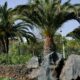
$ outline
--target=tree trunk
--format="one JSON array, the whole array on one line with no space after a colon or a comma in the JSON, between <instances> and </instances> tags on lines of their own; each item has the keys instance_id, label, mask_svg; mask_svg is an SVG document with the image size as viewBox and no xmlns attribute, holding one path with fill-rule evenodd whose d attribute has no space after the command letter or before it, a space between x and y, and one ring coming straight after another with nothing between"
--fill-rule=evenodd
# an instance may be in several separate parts
<instances>
[{"instance_id":1,"label":"tree trunk","mask_svg":"<svg viewBox=\"0 0 80 80\"><path fill-rule=\"evenodd\" d=\"M53 36L50 35L46 35L44 41L44 49L43 56L47 56L45 55L52 53L49 57L49 60L50 64L56 64L57 59L58 61L58 56L56 52L56 46L54 42Z\"/></svg>"},{"instance_id":2,"label":"tree trunk","mask_svg":"<svg viewBox=\"0 0 80 80\"><path fill-rule=\"evenodd\" d=\"M56 51L56 47L52 36L47 35L46 37L45 35L44 44L44 54L42 55L46 55L52 52L55 52Z\"/></svg>"},{"instance_id":3,"label":"tree trunk","mask_svg":"<svg viewBox=\"0 0 80 80\"><path fill-rule=\"evenodd\" d=\"M9 64L9 40L7 36L5 39L6 48L7 58L7 62L5 62Z\"/></svg>"},{"instance_id":4,"label":"tree trunk","mask_svg":"<svg viewBox=\"0 0 80 80\"><path fill-rule=\"evenodd\" d=\"M3 50L1 50L5 53L6 53L6 49L5 42L4 38L1 39Z\"/></svg>"},{"instance_id":5,"label":"tree trunk","mask_svg":"<svg viewBox=\"0 0 80 80\"><path fill-rule=\"evenodd\" d=\"M5 41L6 47L6 52L8 55L9 49L9 39L8 38L4 39L7 41Z\"/></svg>"}]
</instances>

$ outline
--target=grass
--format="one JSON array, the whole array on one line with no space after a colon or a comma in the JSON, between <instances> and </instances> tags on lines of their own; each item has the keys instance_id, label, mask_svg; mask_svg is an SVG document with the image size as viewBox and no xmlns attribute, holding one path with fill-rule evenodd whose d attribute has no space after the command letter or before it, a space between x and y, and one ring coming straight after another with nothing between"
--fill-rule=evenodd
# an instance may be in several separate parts
<instances>
[{"instance_id":1,"label":"grass","mask_svg":"<svg viewBox=\"0 0 80 80\"><path fill-rule=\"evenodd\" d=\"M14 80L16 79L8 78L0 78L0 80Z\"/></svg>"}]
</instances>

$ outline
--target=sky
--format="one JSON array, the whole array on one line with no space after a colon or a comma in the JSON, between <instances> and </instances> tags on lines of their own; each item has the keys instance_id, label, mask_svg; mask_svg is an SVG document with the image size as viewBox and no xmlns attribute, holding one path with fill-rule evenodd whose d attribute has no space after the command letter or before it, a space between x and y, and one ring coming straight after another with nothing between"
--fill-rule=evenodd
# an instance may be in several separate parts
<instances>
[{"instance_id":1,"label":"sky","mask_svg":"<svg viewBox=\"0 0 80 80\"><path fill-rule=\"evenodd\" d=\"M80 26L80 24L75 20L71 20L69 21L64 23L60 29L58 31L59 33L61 29L62 31L61 35L62 34L64 36L66 36L67 33L71 32L71 31L79 26ZM18 5L26 4L28 1L28 0L0 0L0 5L2 5L7 1L8 3L8 8L12 8L11 7L13 8L17 6ZM73 4L80 3L80 0L71 0L72 5ZM39 34L37 28L34 32L36 33L37 36ZM63 3L68 0L62 0L62 4Z\"/></svg>"},{"instance_id":2,"label":"sky","mask_svg":"<svg viewBox=\"0 0 80 80\"><path fill-rule=\"evenodd\" d=\"M0 0L0 4L2 5L7 1L8 3L8 7L11 8L12 7L13 8L17 6L18 5L26 4L28 1L28 0Z\"/></svg>"}]
</instances>

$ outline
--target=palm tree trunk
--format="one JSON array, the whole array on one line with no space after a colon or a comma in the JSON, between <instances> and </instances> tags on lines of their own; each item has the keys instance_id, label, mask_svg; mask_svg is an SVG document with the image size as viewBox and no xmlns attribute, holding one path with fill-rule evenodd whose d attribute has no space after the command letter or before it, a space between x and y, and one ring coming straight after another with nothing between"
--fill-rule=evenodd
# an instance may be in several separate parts
<instances>
[{"instance_id":1,"label":"palm tree trunk","mask_svg":"<svg viewBox=\"0 0 80 80\"><path fill-rule=\"evenodd\" d=\"M3 48L3 52L6 53L6 48L4 38L1 39L1 40Z\"/></svg>"},{"instance_id":2,"label":"palm tree trunk","mask_svg":"<svg viewBox=\"0 0 80 80\"><path fill-rule=\"evenodd\" d=\"M6 48L7 58L7 63L9 63L9 52L8 54L9 50L9 40L7 36L5 39Z\"/></svg>"},{"instance_id":3,"label":"palm tree trunk","mask_svg":"<svg viewBox=\"0 0 80 80\"><path fill-rule=\"evenodd\" d=\"M9 51L9 40L10 39L6 38L6 51L7 55Z\"/></svg>"},{"instance_id":4,"label":"palm tree trunk","mask_svg":"<svg viewBox=\"0 0 80 80\"><path fill-rule=\"evenodd\" d=\"M46 35L44 41L44 54L42 55L46 55L52 52L56 51L56 47L52 36L50 35Z\"/></svg>"},{"instance_id":5,"label":"palm tree trunk","mask_svg":"<svg viewBox=\"0 0 80 80\"><path fill-rule=\"evenodd\" d=\"M56 62L59 58L56 51L56 46L54 42L53 36L49 35L47 35L46 37L45 35L44 44L44 49L43 56L46 56L47 54L51 54L49 57L49 63L52 64L56 64Z\"/></svg>"}]
</instances>

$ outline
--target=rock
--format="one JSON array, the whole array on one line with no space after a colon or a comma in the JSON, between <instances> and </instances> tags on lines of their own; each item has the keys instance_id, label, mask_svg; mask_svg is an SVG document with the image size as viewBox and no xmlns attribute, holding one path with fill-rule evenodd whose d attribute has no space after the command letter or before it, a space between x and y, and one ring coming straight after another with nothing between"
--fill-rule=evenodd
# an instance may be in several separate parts
<instances>
[{"instance_id":1,"label":"rock","mask_svg":"<svg viewBox=\"0 0 80 80\"><path fill-rule=\"evenodd\" d=\"M31 79L45 80L47 80L50 76L50 80L57 80L56 76L57 74L55 76L55 68L59 65L60 62L62 58L62 54L56 53L58 57L57 62L56 60L56 64L57 66L55 67L54 68L55 65L54 64L50 65L49 63L49 59L50 57L48 56L53 55L51 54L53 53L49 54L45 56L44 57L44 58L42 62L41 66L39 66L38 59L39 58L35 56L31 58L27 64L27 68L31 70L29 72L31 73L28 74L28 78ZM51 68L51 67L52 65L52 68ZM51 71L49 71L50 69ZM52 70L51 70L52 69L54 69Z\"/></svg>"},{"instance_id":2,"label":"rock","mask_svg":"<svg viewBox=\"0 0 80 80\"><path fill-rule=\"evenodd\" d=\"M27 68L38 68L38 57L34 56L29 60L29 62L27 64Z\"/></svg>"},{"instance_id":3,"label":"rock","mask_svg":"<svg viewBox=\"0 0 80 80\"><path fill-rule=\"evenodd\" d=\"M28 77L27 74L28 76L27 71L28 70L25 64L21 64L19 65L0 65L0 77L4 77L13 78L17 80L24 80L28 80ZM27 79L26 79L26 78L27 78Z\"/></svg>"},{"instance_id":4,"label":"rock","mask_svg":"<svg viewBox=\"0 0 80 80\"><path fill-rule=\"evenodd\" d=\"M59 63L63 57L62 58L62 54L58 53L57 52L58 57L58 61L57 59L56 64L60 64Z\"/></svg>"},{"instance_id":5,"label":"rock","mask_svg":"<svg viewBox=\"0 0 80 80\"><path fill-rule=\"evenodd\" d=\"M58 64L59 62L62 58L62 54L53 52L53 53L49 55L50 64Z\"/></svg>"},{"instance_id":6,"label":"rock","mask_svg":"<svg viewBox=\"0 0 80 80\"><path fill-rule=\"evenodd\" d=\"M56 76L59 80L60 75L64 65L64 59L63 58L59 61L58 65L54 68L55 70Z\"/></svg>"},{"instance_id":7,"label":"rock","mask_svg":"<svg viewBox=\"0 0 80 80\"><path fill-rule=\"evenodd\" d=\"M29 79L37 79L38 75L39 75L40 71L39 69L33 69L32 71L28 76Z\"/></svg>"},{"instance_id":8,"label":"rock","mask_svg":"<svg viewBox=\"0 0 80 80\"><path fill-rule=\"evenodd\" d=\"M65 66L64 66L62 71L60 77L61 80L77 80L78 77L80 77L80 56L78 55L73 54L69 56L65 64Z\"/></svg>"},{"instance_id":9,"label":"rock","mask_svg":"<svg viewBox=\"0 0 80 80\"><path fill-rule=\"evenodd\" d=\"M54 58L55 56L54 53L51 53L45 56L45 55L42 63L42 65L41 64L40 71L39 71L38 80L57 80L57 77L56 78L57 74L55 70L57 66L60 65L59 67L61 68L61 65L60 65L61 59L62 59L62 54L56 53L56 54L59 57L56 59L56 65L54 65L54 61L52 62L52 59L49 58ZM57 70L61 71L58 68ZM51 61L51 63L50 62ZM52 64L50 65L50 64Z\"/></svg>"}]
</instances>

